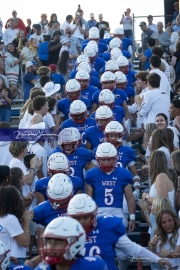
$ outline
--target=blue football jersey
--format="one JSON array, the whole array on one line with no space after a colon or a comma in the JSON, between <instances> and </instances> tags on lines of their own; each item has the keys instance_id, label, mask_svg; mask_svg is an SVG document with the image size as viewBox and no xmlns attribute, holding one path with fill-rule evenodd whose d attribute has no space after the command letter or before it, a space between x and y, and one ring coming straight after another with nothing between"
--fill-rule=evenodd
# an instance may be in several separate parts
<instances>
[{"instance_id":1,"label":"blue football jersey","mask_svg":"<svg viewBox=\"0 0 180 270\"><path fill-rule=\"evenodd\" d=\"M88 99L92 102L92 97L95 92L99 90L98 88L92 86L88 86L85 90L81 90L81 97Z\"/></svg>"},{"instance_id":2,"label":"blue football jersey","mask_svg":"<svg viewBox=\"0 0 180 270\"><path fill-rule=\"evenodd\" d=\"M38 205L33 209L34 215L33 221L37 223L37 224L41 224L41 225L46 227L52 220L60 216L67 216L67 210L65 209L53 209L53 208L50 203L49 200L47 200Z\"/></svg>"},{"instance_id":3,"label":"blue football jersey","mask_svg":"<svg viewBox=\"0 0 180 270\"><path fill-rule=\"evenodd\" d=\"M125 117L125 112L124 108L119 106L116 106L112 109L113 113L115 122L116 121L120 122L120 123L122 122L124 117ZM93 112L90 116L90 118L95 119L95 112Z\"/></svg>"},{"instance_id":4,"label":"blue football jersey","mask_svg":"<svg viewBox=\"0 0 180 270\"><path fill-rule=\"evenodd\" d=\"M58 106L57 104L58 110L58 111L64 114L65 119L68 119L69 117L69 111L71 103L72 103L69 98L65 98L59 101L58 102ZM89 100L85 98L81 97L80 96L79 100L83 101L86 105L88 111L90 111L92 106L92 102Z\"/></svg>"},{"instance_id":5,"label":"blue football jersey","mask_svg":"<svg viewBox=\"0 0 180 270\"><path fill-rule=\"evenodd\" d=\"M58 147L50 154L52 154L57 152L61 152L66 155L67 155L70 165L70 175L72 176L76 176L80 178L80 179L84 179L83 172L83 170L87 164L87 163L91 161L91 155L90 151L82 147L78 147L75 152L69 155L68 155Z\"/></svg>"},{"instance_id":6,"label":"blue football jersey","mask_svg":"<svg viewBox=\"0 0 180 270\"><path fill-rule=\"evenodd\" d=\"M92 148L93 149L99 145L100 143L104 142L104 135L103 131L102 131L96 126L92 127L88 127L90 128L86 129L84 136L84 139L91 144Z\"/></svg>"},{"instance_id":7,"label":"blue football jersey","mask_svg":"<svg viewBox=\"0 0 180 270\"><path fill-rule=\"evenodd\" d=\"M48 183L50 179L50 177L46 177L48 178L43 178L37 181L35 187L35 191L41 193L45 198L45 200L48 200L47 193L47 189ZM74 194L75 196L79 190L84 190L84 184L83 180L78 177L74 176L69 176L73 184L73 188Z\"/></svg>"},{"instance_id":8,"label":"blue football jersey","mask_svg":"<svg viewBox=\"0 0 180 270\"><path fill-rule=\"evenodd\" d=\"M99 73L102 67L103 68L105 66L105 62L103 58L97 57L96 57L94 61L91 63L90 61L90 65L92 69L93 67L98 73L99 75Z\"/></svg>"},{"instance_id":9,"label":"blue football jersey","mask_svg":"<svg viewBox=\"0 0 180 270\"><path fill-rule=\"evenodd\" d=\"M127 85L129 87L130 87L134 88L133 83L136 81L135 74L138 73L133 70L129 70L129 71L126 75L125 73L128 82Z\"/></svg>"},{"instance_id":10,"label":"blue football jersey","mask_svg":"<svg viewBox=\"0 0 180 270\"><path fill-rule=\"evenodd\" d=\"M135 90L131 87L129 87L127 86L125 90L124 90L127 96L128 100L129 100L130 97L133 96L134 98L135 94ZM128 102L127 102L128 104L130 103Z\"/></svg>"},{"instance_id":11,"label":"blue football jersey","mask_svg":"<svg viewBox=\"0 0 180 270\"><path fill-rule=\"evenodd\" d=\"M85 255L96 256L100 257L106 262L108 269L113 270L117 270L117 268L115 264L115 259L116 255L115 250L115 246L120 237L124 235L126 232L126 230L122 222L122 219L114 216L101 216L97 218L97 225L95 229L87 235L87 237L85 247Z\"/></svg>"},{"instance_id":12,"label":"blue football jersey","mask_svg":"<svg viewBox=\"0 0 180 270\"><path fill-rule=\"evenodd\" d=\"M98 79L99 79L99 75L98 72L93 69L92 69L90 73L90 78L92 76L97 78ZM76 75L77 71L78 70L75 70L71 72L70 75L70 79L74 79Z\"/></svg>"},{"instance_id":13,"label":"blue football jersey","mask_svg":"<svg viewBox=\"0 0 180 270\"><path fill-rule=\"evenodd\" d=\"M66 128L74 127L78 129L82 137L82 146L84 147L86 142L85 141L84 136L85 132L88 127L96 126L96 121L94 119L88 118L87 118L85 122L82 124L77 124L71 119L65 120L62 125L61 128L62 131L65 127Z\"/></svg>"},{"instance_id":14,"label":"blue football jersey","mask_svg":"<svg viewBox=\"0 0 180 270\"><path fill-rule=\"evenodd\" d=\"M93 189L93 197L98 207L106 207L123 208L123 199L124 189L128 184L132 184L133 182L132 174L127 170L124 168L117 167L112 173L108 174L107 174L103 172L97 167L86 172L85 179L86 184L90 185Z\"/></svg>"},{"instance_id":15,"label":"blue football jersey","mask_svg":"<svg viewBox=\"0 0 180 270\"><path fill-rule=\"evenodd\" d=\"M125 92L119 89L115 89L114 88L113 93L115 97L115 106L122 106L123 102L126 101L127 103L127 96ZM92 98L92 103L94 103L98 105L99 103L98 104L99 95L101 91L96 91L98 92L95 92Z\"/></svg>"},{"instance_id":16,"label":"blue football jersey","mask_svg":"<svg viewBox=\"0 0 180 270\"><path fill-rule=\"evenodd\" d=\"M101 259L97 257L90 257L85 256L87 257L81 257L76 260L70 267L70 270L104 270L108 270L108 269L105 262ZM34 269L37 270L53 270L54 268L47 264L43 262L42 262Z\"/></svg>"}]
</instances>

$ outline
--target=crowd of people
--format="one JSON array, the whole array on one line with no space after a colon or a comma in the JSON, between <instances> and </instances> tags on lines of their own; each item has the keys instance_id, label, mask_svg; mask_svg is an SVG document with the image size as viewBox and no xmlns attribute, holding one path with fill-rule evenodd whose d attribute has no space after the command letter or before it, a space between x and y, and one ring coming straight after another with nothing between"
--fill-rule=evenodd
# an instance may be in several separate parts
<instances>
[{"instance_id":1,"label":"crowd of people","mask_svg":"<svg viewBox=\"0 0 180 270\"><path fill-rule=\"evenodd\" d=\"M68 14L61 26L56 14L52 14L48 22L46 14L41 14L41 20L31 28L31 19L27 19L27 27L18 16L16 11L12 11L12 17L7 21L0 45L0 169L0 269L43 269L72 270L79 269L126 270L133 259L150 261L152 269L180 269L180 162L180 83L177 71L180 58L170 45L169 31L163 32L163 23L152 24L152 15L147 16L150 27L144 22L139 23L142 30L142 51L138 55L141 61L146 63L144 70L138 71L133 70L132 20L129 7L124 14L118 27L110 35L110 23L103 20L103 15L99 13L99 23L95 19L94 13L90 13L90 20L86 21L83 17L84 13L80 6L74 16ZM149 224L150 241L147 249L130 240L127 233L135 231L136 209L138 204L142 211L142 219ZM11 101L20 96L23 100L17 132L24 135L11 138L6 135L11 129ZM141 176L147 176L145 184L147 188L141 193ZM136 158L140 158L144 165L140 169L136 167ZM172 80L172 68L176 65L176 79ZM167 49L172 55L172 63L168 64L168 58ZM37 256L32 256L34 249L37 249ZM36 136L27 136L27 130ZM180 17L176 11L176 24ZM175 25L172 32L178 32ZM178 40L175 48L180 48ZM136 153L133 146L137 147Z\"/></svg>"}]
</instances>

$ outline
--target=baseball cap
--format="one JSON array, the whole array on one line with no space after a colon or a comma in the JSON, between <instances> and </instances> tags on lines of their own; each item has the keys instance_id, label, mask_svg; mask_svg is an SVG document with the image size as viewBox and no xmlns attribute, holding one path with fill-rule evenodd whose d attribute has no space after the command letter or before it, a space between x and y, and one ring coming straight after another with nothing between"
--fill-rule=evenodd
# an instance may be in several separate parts
<instances>
[{"instance_id":1,"label":"baseball cap","mask_svg":"<svg viewBox=\"0 0 180 270\"><path fill-rule=\"evenodd\" d=\"M37 63L36 62L32 60L33 61L28 61L26 65L26 69L27 68L31 66L37 65Z\"/></svg>"},{"instance_id":2,"label":"baseball cap","mask_svg":"<svg viewBox=\"0 0 180 270\"><path fill-rule=\"evenodd\" d=\"M57 67L55 64L50 64L49 67L51 70L52 71L56 71Z\"/></svg>"},{"instance_id":3,"label":"baseball cap","mask_svg":"<svg viewBox=\"0 0 180 270\"><path fill-rule=\"evenodd\" d=\"M67 38L63 38L61 41L62 44L64 44L68 42L69 42L71 41Z\"/></svg>"},{"instance_id":4,"label":"baseball cap","mask_svg":"<svg viewBox=\"0 0 180 270\"><path fill-rule=\"evenodd\" d=\"M90 17L94 17L94 13L90 13Z\"/></svg>"},{"instance_id":5,"label":"baseball cap","mask_svg":"<svg viewBox=\"0 0 180 270\"><path fill-rule=\"evenodd\" d=\"M146 22L142 21L143 22L140 22L139 26L143 26L146 25Z\"/></svg>"},{"instance_id":6,"label":"baseball cap","mask_svg":"<svg viewBox=\"0 0 180 270\"><path fill-rule=\"evenodd\" d=\"M147 18L153 18L153 16L152 15L148 15Z\"/></svg>"}]
</instances>

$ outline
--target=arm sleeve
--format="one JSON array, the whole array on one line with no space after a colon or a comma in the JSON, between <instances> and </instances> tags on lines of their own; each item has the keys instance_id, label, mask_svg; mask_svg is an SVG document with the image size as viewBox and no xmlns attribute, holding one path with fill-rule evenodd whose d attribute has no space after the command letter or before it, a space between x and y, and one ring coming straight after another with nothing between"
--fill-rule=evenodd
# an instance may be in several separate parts
<instances>
[{"instance_id":1,"label":"arm sleeve","mask_svg":"<svg viewBox=\"0 0 180 270\"><path fill-rule=\"evenodd\" d=\"M127 255L134 257L135 256L136 258L145 259L152 262L157 263L161 258L154 254L148 250L133 242L125 235L121 236L123 237L120 237L116 244L116 248L122 251ZM117 253L116 252L118 258L118 251Z\"/></svg>"},{"instance_id":2,"label":"arm sleeve","mask_svg":"<svg viewBox=\"0 0 180 270\"><path fill-rule=\"evenodd\" d=\"M136 103L132 104L131 106L129 105L128 104L128 109L130 113L134 113L138 111L138 107Z\"/></svg>"},{"instance_id":3,"label":"arm sleeve","mask_svg":"<svg viewBox=\"0 0 180 270\"><path fill-rule=\"evenodd\" d=\"M147 95L146 95L143 101L139 110L139 116L144 117L142 116L146 116L151 109L152 100L151 98L147 98Z\"/></svg>"},{"instance_id":4,"label":"arm sleeve","mask_svg":"<svg viewBox=\"0 0 180 270\"><path fill-rule=\"evenodd\" d=\"M24 232L17 218L18 217L12 216L8 221L6 224L6 230L7 230L11 237L12 238L23 233L24 233ZM13 223L13 227L12 225Z\"/></svg>"}]
</instances>

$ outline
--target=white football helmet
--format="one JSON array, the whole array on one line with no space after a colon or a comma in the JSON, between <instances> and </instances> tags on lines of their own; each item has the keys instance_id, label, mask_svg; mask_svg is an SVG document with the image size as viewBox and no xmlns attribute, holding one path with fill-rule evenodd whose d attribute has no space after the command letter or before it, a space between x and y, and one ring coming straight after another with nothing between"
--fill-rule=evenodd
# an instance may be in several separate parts
<instances>
[{"instance_id":1,"label":"white football helmet","mask_svg":"<svg viewBox=\"0 0 180 270\"><path fill-rule=\"evenodd\" d=\"M89 73L85 70L82 69L77 72L75 77L80 84L81 86L81 90L85 90L89 85L90 77ZM87 63L82 62L78 67L78 69L81 64L85 64ZM87 62L88 66L89 64ZM84 67L86 66L84 65L83 65Z\"/></svg>"},{"instance_id":2,"label":"white football helmet","mask_svg":"<svg viewBox=\"0 0 180 270\"><path fill-rule=\"evenodd\" d=\"M111 121L111 122L107 124L105 129L104 132L105 138L107 142L109 142L115 146L116 146L123 142L124 129L122 125L117 121ZM116 135L120 136L119 137L118 139L113 139L109 138L109 134Z\"/></svg>"},{"instance_id":3,"label":"white football helmet","mask_svg":"<svg viewBox=\"0 0 180 270\"><path fill-rule=\"evenodd\" d=\"M55 174L59 173L63 173L65 174L69 173L69 161L66 156L62 153L58 152L54 153L49 157L47 164L47 167L48 173Z\"/></svg>"},{"instance_id":4,"label":"white football helmet","mask_svg":"<svg viewBox=\"0 0 180 270\"><path fill-rule=\"evenodd\" d=\"M111 59L111 60L115 60L115 62L118 58L118 57L122 56L122 51L118 48L114 48L110 51ZM118 68L119 70L119 65Z\"/></svg>"},{"instance_id":5,"label":"white football helmet","mask_svg":"<svg viewBox=\"0 0 180 270\"><path fill-rule=\"evenodd\" d=\"M73 127L70 129L74 129L76 133L78 138L78 142L77 147L80 147L82 143L82 138L81 134L77 128Z\"/></svg>"},{"instance_id":6,"label":"white football helmet","mask_svg":"<svg viewBox=\"0 0 180 270\"><path fill-rule=\"evenodd\" d=\"M106 62L105 67L105 71L110 71L114 73L115 72L119 70L119 67L116 61L114 60L110 60Z\"/></svg>"},{"instance_id":7,"label":"white football helmet","mask_svg":"<svg viewBox=\"0 0 180 270\"><path fill-rule=\"evenodd\" d=\"M47 226L42 237L43 239L42 258L43 256L44 261L50 265L60 264L61 263L65 263L70 265L74 263L74 260L83 255L84 247L85 246L86 234L81 224L76 220L70 217L58 217L54 219L47 225ZM68 243L67 244L64 248L64 249L55 250L48 247L48 239L60 239L64 240Z\"/></svg>"},{"instance_id":8,"label":"white football helmet","mask_svg":"<svg viewBox=\"0 0 180 270\"><path fill-rule=\"evenodd\" d=\"M0 240L0 269L3 270L7 270L8 268L9 265L10 267L10 253L9 255L10 250L7 249L4 243Z\"/></svg>"},{"instance_id":9,"label":"white football helmet","mask_svg":"<svg viewBox=\"0 0 180 270\"><path fill-rule=\"evenodd\" d=\"M122 90L126 89L127 85L127 79L125 75L125 74L120 71L116 71L118 72L115 72L116 80L116 88L122 89Z\"/></svg>"},{"instance_id":10,"label":"white football helmet","mask_svg":"<svg viewBox=\"0 0 180 270\"><path fill-rule=\"evenodd\" d=\"M102 89L108 89L112 91L114 90L116 81L116 77L112 72L108 71L107 71L103 73L100 80L101 80ZM108 83L108 88L107 86Z\"/></svg>"},{"instance_id":11,"label":"white football helmet","mask_svg":"<svg viewBox=\"0 0 180 270\"><path fill-rule=\"evenodd\" d=\"M113 113L112 111L108 106L104 105L102 106L101 106L96 110L95 114L95 118L97 125L97 126L100 130L104 131L105 128L108 123L109 122L113 120ZM102 120L104 120L103 122L102 124Z\"/></svg>"},{"instance_id":12,"label":"white football helmet","mask_svg":"<svg viewBox=\"0 0 180 270\"><path fill-rule=\"evenodd\" d=\"M90 61L87 55L86 54L82 54L78 56L76 60L76 64L80 64L82 62L88 62L89 64Z\"/></svg>"},{"instance_id":13,"label":"white football helmet","mask_svg":"<svg viewBox=\"0 0 180 270\"><path fill-rule=\"evenodd\" d=\"M53 175L49 181L48 183L47 190L47 196L50 202L50 203L54 209L65 208L66 208L70 200L73 195L73 185L71 179L66 175L62 173L58 173L54 175Z\"/></svg>"},{"instance_id":14,"label":"white football helmet","mask_svg":"<svg viewBox=\"0 0 180 270\"><path fill-rule=\"evenodd\" d=\"M117 48L121 48L121 46L122 42L120 38L116 37L112 39L109 43L109 45L110 49Z\"/></svg>"},{"instance_id":15,"label":"white football helmet","mask_svg":"<svg viewBox=\"0 0 180 270\"><path fill-rule=\"evenodd\" d=\"M114 35L124 35L124 30L121 28L119 27L114 30Z\"/></svg>"},{"instance_id":16,"label":"white football helmet","mask_svg":"<svg viewBox=\"0 0 180 270\"><path fill-rule=\"evenodd\" d=\"M86 46L84 50L84 54L88 56L90 59L91 61L91 59L96 57L97 52L95 50L93 46L89 45L90 46Z\"/></svg>"},{"instance_id":17,"label":"white football helmet","mask_svg":"<svg viewBox=\"0 0 180 270\"><path fill-rule=\"evenodd\" d=\"M103 39L107 39L111 38L111 36L109 32L106 32L103 37Z\"/></svg>"},{"instance_id":18,"label":"white football helmet","mask_svg":"<svg viewBox=\"0 0 180 270\"><path fill-rule=\"evenodd\" d=\"M81 86L77 80L75 79L70 79L66 84L65 88L66 88L67 97L72 101L79 99L79 98L81 94ZM71 96L73 95L71 94L77 94L75 95Z\"/></svg>"},{"instance_id":19,"label":"white football helmet","mask_svg":"<svg viewBox=\"0 0 180 270\"><path fill-rule=\"evenodd\" d=\"M88 73L88 75L91 71L91 68L89 63L87 62L82 62L78 65L77 69L78 71L83 70L87 71ZM78 79L77 77L76 79Z\"/></svg>"},{"instance_id":20,"label":"white football helmet","mask_svg":"<svg viewBox=\"0 0 180 270\"><path fill-rule=\"evenodd\" d=\"M89 39L99 39L100 37L99 32L97 31L90 31L89 34Z\"/></svg>"},{"instance_id":21,"label":"white football helmet","mask_svg":"<svg viewBox=\"0 0 180 270\"><path fill-rule=\"evenodd\" d=\"M99 33L100 32L98 28L96 27L91 27L89 31L89 33L94 32L95 31Z\"/></svg>"},{"instance_id":22,"label":"white football helmet","mask_svg":"<svg viewBox=\"0 0 180 270\"><path fill-rule=\"evenodd\" d=\"M100 106L105 105L106 105L112 109L114 105L115 99L115 97L113 93L108 89L104 89L100 92L99 97L99 101L98 101Z\"/></svg>"},{"instance_id":23,"label":"white football helmet","mask_svg":"<svg viewBox=\"0 0 180 270\"><path fill-rule=\"evenodd\" d=\"M86 47L90 47L89 46L93 47L96 53L98 53L98 45L96 41L92 40L90 40Z\"/></svg>"},{"instance_id":24,"label":"white football helmet","mask_svg":"<svg viewBox=\"0 0 180 270\"><path fill-rule=\"evenodd\" d=\"M91 221L88 225L84 226L84 228L87 234L93 230L97 225L97 206L95 202L91 197L86 194L77 194L71 199L68 205L67 211L67 215L76 219L76 217L91 215Z\"/></svg>"},{"instance_id":25,"label":"white football helmet","mask_svg":"<svg viewBox=\"0 0 180 270\"><path fill-rule=\"evenodd\" d=\"M119 70L125 74L127 74L129 70L129 62L127 58L123 56L121 56L116 60L119 67Z\"/></svg>"},{"instance_id":26,"label":"white football helmet","mask_svg":"<svg viewBox=\"0 0 180 270\"><path fill-rule=\"evenodd\" d=\"M107 173L112 171L116 168L117 156L117 151L115 147L111 143L107 142L106 142L99 145L96 151L96 158L98 165L98 166L103 172ZM104 162L105 159L108 162Z\"/></svg>"},{"instance_id":27,"label":"white football helmet","mask_svg":"<svg viewBox=\"0 0 180 270\"><path fill-rule=\"evenodd\" d=\"M58 139L58 143L60 147L65 153L67 155L69 155L73 153L76 149L78 145L79 139L79 133L78 129L74 128L64 128L59 134ZM69 148L68 151L65 146L67 145L72 146L70 150Z\"/></svg>"},{"instance_id":28,"label":"white football helmet","mask_svg":"<svg viewBox=\"0 0 180 270\"><path fill-rule=\"evenodd\" d=\"M72 102L70 106L70 115L73 121L77 124L82 124L86 121L87 117L87 108L84 102L80 100L76 100Z\"/></svg>"}]
</instances>

